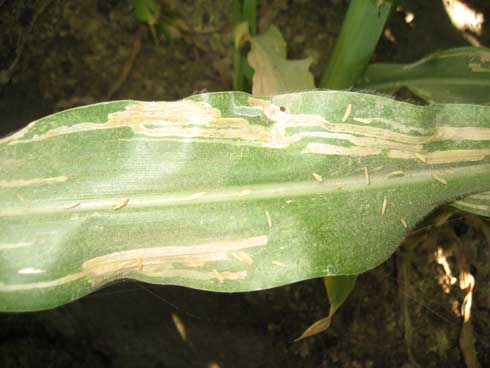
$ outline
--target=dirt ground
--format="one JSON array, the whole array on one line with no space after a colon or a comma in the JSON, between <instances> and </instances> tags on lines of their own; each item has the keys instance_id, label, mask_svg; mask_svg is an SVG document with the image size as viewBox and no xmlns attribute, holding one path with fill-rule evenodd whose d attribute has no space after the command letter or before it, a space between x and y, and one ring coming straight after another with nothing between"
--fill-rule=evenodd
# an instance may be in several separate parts
<instances>
[{"instance_id":1,"label":"dirt ground","mask_svg":"<svg viewBox=\"0 0 490 368\"><path fill-rule=\"evenodd\" d=\"M471 367L471 358L477 358L482 367L490 366L490 225L488 220L458 213L452 216L446 225L424 228L382 265L360 276L354 292L335 317L328 332L296 343L292 342L307 326L327 313L328 305L321 280L312 280L260 292L233 294L211 293L178 287L148 285L129 281L121 282L55 310L25 314L0 314L0 367L239 367ZM201 91L230 90L232 81L231 0L162 1L165 10L182 30L174 31L172 43L163 39L157 47L146 27L135 20L131 0L9 0L0 0L0 136L16 130L39 117L67 108L111 99L174 100ZM283 32L292 58L311 56L316 60L312 70L317 80L332 49L348 4L347 0L272 0L259 8L259 29L263 30L273 23ZM434 50L469 45L468 41L450 22L440 1L408 0L391 17L388 24L389 34L379 42L374 61L412 62ZM452 283L434 254L442 248L454 277L465 271L476 277L470 323L463 328L461 307L467 291ZM466 2L490 19L490 2L473 0ZM490 46L490 24L487 20L481 36L474 38L486 47ZM408 25L405 20L408 11L416 18Z\"/></svg>"}]
</instances>

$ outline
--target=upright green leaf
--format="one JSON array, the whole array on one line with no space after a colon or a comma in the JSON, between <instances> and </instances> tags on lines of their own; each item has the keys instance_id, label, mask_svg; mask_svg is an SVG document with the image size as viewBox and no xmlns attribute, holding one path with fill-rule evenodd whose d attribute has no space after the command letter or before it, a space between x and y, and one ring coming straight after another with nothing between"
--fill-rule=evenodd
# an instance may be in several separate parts
<instances>
[{"instance_id":1,"label":"upright green leaf","mask_svg":"<svg viewBox=\"0 0 490 368\"><path fill-rule=\"evenodd\" d=\"M409 64L374 64L369 67L356 87L360 89L381 91L387 93L393 93L402 87L406 87L416 95L430 102L439 103L469 103L490 104L490 48L464 47L436 52L416 62Z\"/></svg>"},{"instance_id":2,"label":"upright green leaf","mask_svg":"<svg viewBox=\"0 0 490 368\"><path fill-rule=\"evenodd\" d=\"M150 24L152 24L154 20L155 14L156 16L157 6L154 0L133 0L134 10L135 16L138 21Z\"/></svg>"},{"instance_id":3,"label":"upright green leaf","mask_svg":"<svg viewBox=\"0 0 490 368\"><path fill-rule=\"evenodd\" d=\"M247 61L247 52L242 48L241 39L243 35L250 35L255 36L256 32L256 0L233 0L232 5L232 18L234 45L234 75L233 86L234 90L249 92L251 91L251 83L253 71Z\"/></svg>"},{"instance_id":4,"label":"upright green leaf","mask_svg":"<svg viewBox=\"0 0 490 368\"><path fill-rule=\"evenodd\" d=\"M351 0L349 6L348 10L343 22L341 31L332 54L327 64L319 86L322 88L335 89L348 89L353 85L364 71L373 54L383 30L387 19L391 9L391 1L379 0Z\"/></svg>"},{"instance_id":5,"label":"upright green leaf","mask_svg":"<svg viewBox=\"0 0 490 368\"><path fill-rule=\"evenodd\" d=\"M147 102L125 101L103 103L65 111L37 121L0 142L0 311L24 311L51 308L72 301L114 280L125 278L218 291L239 291L258 290L316 277L359 274L381 263L391 255L407 231L437 206L469 194L490 191L490 107L470 105L417 106L377 96L346 92L314 91L258 98L243 93L214 93L198 95L177 102Z\"/></svg>"}]
</instances>

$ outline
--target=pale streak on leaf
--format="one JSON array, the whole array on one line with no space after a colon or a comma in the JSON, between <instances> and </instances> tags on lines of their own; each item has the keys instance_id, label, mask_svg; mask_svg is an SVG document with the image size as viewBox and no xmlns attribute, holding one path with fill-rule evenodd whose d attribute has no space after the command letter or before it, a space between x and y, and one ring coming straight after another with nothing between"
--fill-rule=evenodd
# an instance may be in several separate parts
<instances>
[{"instance_id":1,"label":"pale streak on leaf","mask_svg":"<svg viewBox=\"0 0 490 368\"><path fill-rule=\"evenodd\" d=\"M275 260L271 261L271 263L280 267L287 268L287 265L279 261Z\"/></svg>"},{"instance_id":2,"label":"pale streak on leaf","mask_svg":"<svg viewBox=\"0 0 490 368\"><path fill-rule=\"evenodd\" d=\"M225 281L233 281L242 280L246 279L247 275L247 271L240 271L236 272L226 271L218 272L197 270L191 269L179 269L167 268L169 269L153 270L148 271L142 270L140 274L148 277L157 278L180 278L190 280L199 280L204 281L211 280L215 279L221 284L220 280Z\"/></svg>"},{"instance_id":3,"label":"pale streak on leaf","mask_svg":"<svg viewBox=\"0 0 490 368\"><path fill-rule=\"evenodd\" d=\"M484 205L480 205L473 203L468 202L461 200L460 200L452 202L460 206L467 207L483 211L486 211L490 210L490 206Z\"/></svg>"},{"instance_id":4,"label":"pale streak on leaf","mask_svg":"<svg viewBox=\"0 0 490 368\"><path fill-rule=\"evenodd\" d=\"M485 193L487 194L476 194L471 196L472 198L480 200L490 200L490 193Z\"/></svg>"},{"instance_id":5,"label":"pale streak on leaf","mask_svg":"<svg viewBox=\"0 0 490 368\"><path fill-rule=\"evenodd\" d=\"M389 150L386 152L386 156L391 158L406 159L416 159L427 164L443 164L452 163L469 162L482 161L488 156L490 156L490 149L471 149L463 150L459 150L437 151L424 153L424 155L417 153L406 152L395 150Z\"/></svg>"},{"instance_id":6,"label":"pale streak on leaf","mask_svg":"<svg viewBox=\"0 0 490 368\"><path fill-rule=\"evenodd\" d=\"M59 177L43 178L23 179L13 180L7 181L9 180L0 180L0 188L8 188L23 187L37 185L53 184L60 183L64 182L68 180L68 178L64 176L57 176ZM18 199L19 197L21 195L18 195Z\"/></svg>"},{"instance_id":7,"label":"pale streak on leaf","mask_svg":"<svg viewBox=\"0 0 490 368\"><path fill-rule=\"evenodd\" d=\"M0 292L8 292L28 290L39 289L54 287L62 285L76 281L86 276L86 272L82 271L77 273L67 275L60 278L54 280L35 282L31 283L17 284L10 284L10 285L0 282Z\"/></svg>"},{"instance_id":8,"label":"pale streak on leaf","mask_svg":"<svg viewBox=\"0 0 490 368\"><path fill-rule=\"evenodd\" d=\"M21 284L5 284L0 281L0 292L7 292L47 288L58 286L76 281L87 276L91 285L97 285L116 276L122 276L130 272L140 272L145 275L163 277L179 277L204 280L215 278L220 282L227 280L237 280L245 278L248 274L244 271L234 272L217 272L194 271L187 268L179 269L172 268L172 264L182 264L187 267L202 265L209 261L228 260L226 252L236 250L263 246L267 244L269 238L265 235L248 238L221 241L191 246L170 246L166 247L134 249L105 255L93 258L83 263L83 271L69 275L53 280Z\"/></svg>"},{"instance_id":9,"label":"pale streak on leaf","mask_svg":"<svg viewBox=\"0 0 490 368\"><path fill-rule=\"evenodd\" d=\"M230 253L232 257L243 263L250 265L254 263L254 260L246 253L242 251L237 251L239 252L232 252Z\"/></svg>"},{"instance_id":10,"label":"pale streak on leaf","mask_svg":"<svg viewBox=\"0 0 490 368\"><path fill-rule=\"evenodd\" d=\"M380 155L386 149L388 157L407 159L413 159L413 154L422 160L417 154L425 143L449 140L490 140L490 128L467 127L463 128L443 127L436 128L432 135L415 136L377 127L348 124L332 124L319 115L309 114L292 114L280 111L280 107L264 100L249 98L251 105L261 111L275 124L269 127L253 124L244 118L222 118L220 111L203 102L184 100L173 102L157 102L151 103L135 102L127 106L125 110L109 114L107 123L82 123L54 128L45 133L37 134L31 139L22 139L31 130L36 130L36 125L32 124L22 130L22 134L15 135L17 139L3 139L0 143L16 144L40 141L62 135L94 130L127 127L135 134L154 138L207 140L234 145L247 145L275 149L283 149L308 138L345 140L355 145L351 147L320 143L308 143L304 153L357 156ZM456 162L481 160L490 154L490 150L460 150L453 158ZM313 127L318 129L288 135L287 129L301 127ZM406 125L381 118L370 118L383 123L403 127ZM446 151L430 153L446 158L441 163L453 162Z\"/></svg>"},{"instance_id":11,"label":"pale streak on leaf","mask_svg":"<svg viewBox=\"0 0 490 368\"><path fill-rule=\"evenodd\" d=\"M360 123L365 124L369 124L371 123L371 119L367 118L360 118L354 117L353 120Z\"/></svg>"},{"instance_id":12,"label":"pale streak on leaf","mask_svg":"<svg viewBox=\"0 0 490 368\"><path fill-rule=\"evenodd\" d=\"M39 274L47 272L44 270L32 267L26 267L21 269L20 269L16 272L19 274Z\"/></svg>"},{"instance_id":13,"label":"pale streak on leaf","mask_svg":"<svg viewBox=\"0 0 490 368\"><path fill-rule=\"evenodd\" d=\"M346 147L329 144L319 143L308 143L306 147L302 152L303 153L317 154L332 155L339 155L359 157L365 156L378 155L382 153L382 150L377 148L363 147Z\"/></svg>"},{"instance_id":14,"label":"pale streak on leaf","mask_svg":"<svg viewBox=\"0 0 490 368\"><path fill-rule=\"evenodd\" d=\"M186 267L200 267L211 261L224 261L229 260L227 252L267 245L268 240L268 236L263 235L254 237L231 240L219 241L208 243L189 246L171 246L148 248L133 249L126 251L117 252L93 258L83 263L83 267L90 279L90 282L94 285L98 284L113 277L123 275L130 272L139 271L154 273L158 273L162 276L166 276L167 273L175 271L172 265L176 264L180 264ZM225 274L221 273L215 274L213 271L213 275L220 275L226 279ZM185 278L185 269L181 269L182 274Z\"/></svg>"},{"instance_id":15,"label":"pale streak on leaf","mask_svg":"<svg viewBox=\"0 0 490 368\"><path fill-rule=\"evenodd\" d=\"M20 248L28 247L34 244L34 242L20 242L16 243L0 243L0 250L4 250Z\"/></svg>"}]
</instances>

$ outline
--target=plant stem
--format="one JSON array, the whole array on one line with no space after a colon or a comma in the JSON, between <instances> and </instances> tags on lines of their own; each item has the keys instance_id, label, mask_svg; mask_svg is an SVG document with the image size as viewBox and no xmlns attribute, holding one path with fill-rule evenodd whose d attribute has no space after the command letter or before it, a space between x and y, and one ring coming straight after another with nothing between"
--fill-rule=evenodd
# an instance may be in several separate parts
<instances>
[{"instance_id":1,"label":"plant stem","mask_svg":"<svg viewBox=\"0 0 490 368\"><path fill-rule=\"evenodd\" d=\"M248 29L251 36L255 36L256 32L256 12L257 0L233 0L232 9L232 22L234 31L239 24L246 21L248 24ZM233 89L239 91L251 91L251 69L247 61L247 52L244 50L239 48L239 45L235 45L234 60L234 72Z\"/></svg>"},{"instance_id":2,"label":"plant stem","mask_svg":"<svg viewBox=\"0 0 490 368\"><path fill-rule=\"evenodd\" d=\"M319 87L333 89L346 89L351 87L360 76L366 67L374 51L382 32L392 6L391 1L367 0L351 0L346 16L343 22L341 31L333 52L327 65L321 80Z\"/></svg>"}]
</instances>

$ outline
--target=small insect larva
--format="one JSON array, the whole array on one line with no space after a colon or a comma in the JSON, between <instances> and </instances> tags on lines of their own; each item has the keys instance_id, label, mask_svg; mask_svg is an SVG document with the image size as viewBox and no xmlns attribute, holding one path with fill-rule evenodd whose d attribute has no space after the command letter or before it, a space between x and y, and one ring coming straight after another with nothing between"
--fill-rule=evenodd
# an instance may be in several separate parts
<instances>
[{"instance_id":1,"label":"small insect larva","mask_svg":"<svg viewBox=\"0 0 490 368\"><path fill-rule=\"evenodd\" d=\"M408 227L408 225L404 218L401 218L400 220L404 228L407 229Z\"/></svg>"},{"instance_id":2,"label":"small insect larva","mask_svg":"<svg viewBox=\"0 0 490 368\"><path fill-rule=\"evenodd\" d=\"M366 185L369 185L370 183L370 179L368 169L367 167L364 167L364 174L366 182Z\"/></svg>"},{"instance_id":3,"label":"small insect larva","mask_svg":"<svg viewBox=\"0 0 490 368\"><path fill-rule=\"evenodd\" d=\"M266 209L265 212L267 219L268 227L271 228L272 228L272 222L271 217L268 211Z\"/></svg>"},{"instance_id":4,"label":"small insect larva","mask_svg":"<svg viewBox=\"0 0 490 368\"><path fill-rule=\"evenodd\" d=\"M444 185L447 185L448 184L447 180L438 175L434 173L432 173L432 177L437 181Z\"/></svg>"},{"instance_id":5,"label":"small insect larva","mask_svg":"<svg viewBox=\"0 0 490 368\"><path fill-rule=\"evenodd\" d=\"M77 202L75 203L66 205L62 208L67 209L72 209L77 207L80 206L81 202Z\"/></svg>"},{"instance_id":6,"label":"small insect larva","mask_svg":"<svg viewBox=\"0 0 490 368\"><path fill-rule=\"evenodd\" d=\"M427 158L421 154L417 153L415 153L416 158L417 158L424 163L427 163Z\"/></svg>"},{"instance_id":7,"label":"small insect larva","mask_svg":"<svg viewBox=\"0 0 490 368\"><path fill-rule=\"evenodd\" d=\"M116 210L120 209L124 207L128 204L129 200L129 198L124 198L119 202L113 205L112 204L112 209Z\"/></svg>"},{"instance_id":8,"label":"small insect larva","mask_svg":"<svg viewBox=\"0 0 490 368\"><path fill-rule=\"evenodd\" d=\"M196 192L198 193L194 193L187 199L191 200L194 200L202 197L207 193L205 192Z\"/></svg>"},{"instance_id":9,"label":"small insect larva","mask_svg":"<svg viewBox=\"0 0 490 368\"><path fill-rule=\"evenodd\" d=\"M348 105L342 119L342 123L345 123L348 119L351 113L352 109L352 104L348 104Z\"/></svg>"},{"instance_id":10,"label":"small insect larva","mask_svg":"<svg viewBox=\"0 0 490 368\"><path fill-rule=\"evenodd\" d=\"M279 261L275 260L271 261L272 264L282 267L287 268L287 265Z\"/></svg>"},{"instance_id":11,"label":"small insect larva","mask_svg":"<svg viewBox=\"0 0 490 368\"><path fill-rule=\"evenodd\" d=\"M248 195L252 193L252 190L248 189L244 189L246 190L241 190L239 194L240 196L244 196Z\"/></svg>"},{"instance_id":12,"label":"small insect larva","mask_svg":"<svg viewBox=\"0 0 490 368\"><path fill-rule=\"evenodd\" d=\"M385 176L387 177L385 178L389 179L395 177L397 177L404 176L404 172L400 170L399 171L395 171L391 172Z\"/></svg>"},{"instance_id":13,"label":"small insect larva","mask_svg":"<svg viewBox=\"0 0 490 368\"><path fill-rule=\"evenodd\" d=\"M383 217L385 213L387 208L387 201L386 196L383 201L381 212L381 214Z\"/></svg>"},{"instance_id":14,"label":"small insect larva","mask_svg":"<svg viewBox=\"0 0 490 368\"><path fill-rule=\"evenodd\" d=\"M322 176L314 172L312 174L316 181L317 180L318 182L322 182L323 180Z\"/></svg>"}]
</instances>

